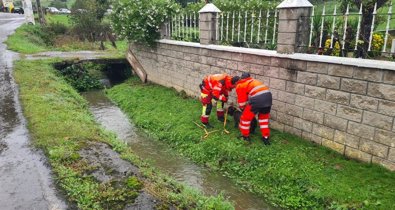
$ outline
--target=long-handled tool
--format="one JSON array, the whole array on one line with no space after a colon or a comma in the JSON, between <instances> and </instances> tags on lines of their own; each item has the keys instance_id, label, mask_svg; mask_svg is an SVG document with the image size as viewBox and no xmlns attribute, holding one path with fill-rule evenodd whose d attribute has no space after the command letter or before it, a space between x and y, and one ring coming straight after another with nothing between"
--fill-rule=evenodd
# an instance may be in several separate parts
<instances>
[{"instance_id":1,"label":"long-handled tool","mask_svg":"<svg viewBox=\"0 0 395 210\"><path fill-rule=\"evenodd\" d=\"M224 122L223 126L224 128L223 132L227 134L231 134L230 133L226 128L227 120L228 111L228 107L226 110L226 112L224 118Z\"/></svg>"},{"instance_id":2,"label":"long-handled tool","mask_svg":"<svg viewBox=\"0 0 395 210\"><path fill-rule=\"evenodd\" d=\"M193 122L206 133L205 134L205 135L201 137L204 139L206 139L209 135L210 134L216 132L218 132L218 130L216 130L208 132L206 128L204 126L197 124L199 123Z\"/></svg>"}]
</instances>

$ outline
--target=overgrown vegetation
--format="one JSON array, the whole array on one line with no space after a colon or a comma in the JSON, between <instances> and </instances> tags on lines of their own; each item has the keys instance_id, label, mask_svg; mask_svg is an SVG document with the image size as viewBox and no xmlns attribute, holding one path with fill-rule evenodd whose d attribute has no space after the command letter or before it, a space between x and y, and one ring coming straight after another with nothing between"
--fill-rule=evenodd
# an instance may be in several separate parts
<instances>
[{"instance_id":1,"label":"overgrown vegetation","mask_svg":"<svg viewBox=\"0 0 395 210\"><path fill-rule=\"evenodd\" d=\"M9 49L17 52L29 54L47 51L65 51L88 50L97 50L102 48L101 43L85 41L78 38L70 32L73 26L68 16L64 15L48 15L47 18L48 23L47 26L33 25L24 25L17 29L15 33L10 36L6 42ZM112 53L117 57L124 57L124 54L127 48L127 42L122 40L123 41L116 41L117 49L114 48L110 42L103 42L107 52Z\"/></svg>"},{"instance_id":2,"label":"overgrown vegetation","mask_svg":"<svg viewBox=\"0 0 395 210\"><path fill-rule=\"evenodd\" d=\"M83 64L74 64L63 69L58 70L60 73L71 86L79 92L84 91L95 89L99 89L103 88L103 86L100 82L100 77L96 76L88 71L89 69L93 69L94 71L99 73L104 71L104 65L98 65L92 66L91 64L87 63L86 64L82 63Z\"/></svg>"},{"instance_id":3,"label":"overgrown vegetation","mask_svg":"<svg viewBox=\"0 0 395 210\"><path fill-rule=\"evenodd\" d=\"M218 132L210 134L209 138L202 139L203 131L194 124L200 116L200 103L194 99L183 98L175 91L161 86L150 84L142 84L134 77L126 83L115 87L108 91L109 97L113 99L136 124L154 137L178 149L181 153L198 163L203 164L214 170L218 170L238 183L247 190L260 194L272 204L291 209L395 209L395 189L394 184L395 174L377 165L370 165L350 160L330 150L311 143L289 134L273 131L272 138L273 144L269 147L264 146L259 140L259 135L253 135L253 145L245 145L242 140L236 138L239 134L237 129L228 127L232 134L228 135L222 133L222 124L216 121L212 115L212 122Z\"/></svg>"},{"instance_id":4,"label":"overgrown vegetation","mask_svg":"<svg viewBox=\"0 0 395 210\"><path fill-rule=\"evenodd\" d=\"M135 156L129 148L118 140L114 134L104 131L94 120L88 109L87 102L69 85L61 78L57 76L56 71L52 66L55 60L45 61L18 61L15 66L15 78L20 88L20 96L24 109L24 114L29 122L28 126L34 145L42 149L48 158L56 177L58 185L64 189L70 201L75 202L79 209L122 209L125 203L132 203L135 197L139 194L142 187L153 194L163 202L162 208L167 209L171 206L182 209L233 209L232 205L225 201L223 197L205 197L195 191L176 182L152 168ZM109 145L125 159L138 166L146 180L138 180L133 176L126 179L123 183L99 182L89 174L93 169L81 156L79 151L89 149L92 142L102 142Z\"/></svg>"},{"instance_id":5,"label":"overgrown vegetation","mask_svg":"<svg viewBox=\"0 0 395 210\"><path fill-rule=\"evenodd\" d=\"M114 2L114 14L111 16L113 29L118 33L118 35L130 41L143 44L154 45L155 41L160 38L159 30L162 24L173 15L179 12L179 5L173 0L150 0L152 1L138 0L131 1L123 0L118 0Z\"/></svg>"}]
</instances>

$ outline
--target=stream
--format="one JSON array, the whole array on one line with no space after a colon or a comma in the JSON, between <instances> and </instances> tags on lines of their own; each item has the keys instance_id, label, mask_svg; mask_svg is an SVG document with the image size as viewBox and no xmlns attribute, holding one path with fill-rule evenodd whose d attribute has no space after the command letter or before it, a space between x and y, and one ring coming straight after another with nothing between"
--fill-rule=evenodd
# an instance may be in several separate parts
<instances>
[{"instance_id":1,"label":"stream","mask_svg":"<svg viewBox=\"0 0 395 210\"><path fill-rule=\"evenodd\" d=\"M89 103L90 109L98 123L100 123L104 128L117 134L120 139L130 146L134 153L157 168L173 177L173 178L190 186L199 189L207 195L215 195L221 192L235 205L236 209L245 210L271 209L275 209L268 204L260 197L248 192L243 191L232 181L228 178L221 176L219 173L210 171L203 167L195 164L186 158L178 155L176 151L164 143L147 137L132 124L121 110L107 98L103 91L90 91L82 94Z\"/></svg>"}]
</instances>

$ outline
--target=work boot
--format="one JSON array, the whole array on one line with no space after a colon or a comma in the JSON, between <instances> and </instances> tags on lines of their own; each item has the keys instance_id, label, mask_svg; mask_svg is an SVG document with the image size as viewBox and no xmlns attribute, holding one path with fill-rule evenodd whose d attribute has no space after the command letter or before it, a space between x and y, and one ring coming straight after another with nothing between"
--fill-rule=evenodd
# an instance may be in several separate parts
<instances>
[{"instance_id":1,"label":"work boot","mask_svg":"<svg viewBox=\"0 0 395 210\"><path fill-rule=\"evenodd\" d=\"M265 145L271 145L270 140L269 142L269 137L265 138L266 137L262 137L262 140Z\"/></svg>"},{"instance_id":2,"label":"work boot","mask_svg":"<svg viewBox=\"0 0 395 210\"><path fill-rule=\"evenodd\" d=\"M247 136L241 136L244 141L248 143L251 143L251 140L249 136L245 137Z\"/></svg>"},{"instance_id":3,"label":"work boot","mask_svg":"<svg viewBox=\"0 0 395 210\"><path fill-rule=\"evenodd\" d=\"M207 123L203 123L206 128L209 129L214 127L210 124L208 123Z\"/></svg>"}]
</instances>

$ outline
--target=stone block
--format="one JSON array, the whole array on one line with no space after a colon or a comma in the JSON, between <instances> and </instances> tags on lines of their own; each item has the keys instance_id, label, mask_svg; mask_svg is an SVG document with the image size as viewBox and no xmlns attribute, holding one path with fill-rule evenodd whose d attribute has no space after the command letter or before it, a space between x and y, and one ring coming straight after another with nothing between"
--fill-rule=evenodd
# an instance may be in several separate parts
<instances>
[{"instance_id":1,"label":"stone block","mask_svg":"<svg viewBox=\"0 0 395 210\"><path fill-rule=\"evenodd\" d=\"M299 106L311 109L315 108L314 107L315 100L312 98L307 97L299 95L296 95L295 104L299 105Z\"/></svg>"},{"instance_id":2,"label":"stone block","mask_svg":"<svg viewBox=\"0 0 395 210\"><path fill-rule=\"evenodd\" d=\"M358 122L361 122L362 116L362 110L357 109L353 108L352 108L348 106L339 105L337 109L337 113L336 116L342 117L342 118Z\"/></svg>"},{"instance_id":3,"label":"stone block","mask_svg":"<svg viewBox=\"0 0 395 210\"><path fill-rule=\"evenodd\" d=\"M389 85L374 83L369 83L368 91L368 95L374 97L386 99L391 101L395 101L395 85Z\"/></svg>"},{"instance_id":4,"label":"stone block","mask_svg":"<svg viewBox=\"0 0 395 210\"><path fill-rule=\"evenodd\" d=\"M281 101L291 104L295 104L295 100L296 96L295 94L282 91L278 91L278 100Z\"/></svg>"},{"instance_id":5,"label":"stone block","mask_svg":"<svg viewBox=\"0 0 395 210\"><path fill-rule=\"evenodd\" d=\"M279 53L286 54L291 54L295 52L295 46L293 45L277 44L277 49L275 50Z\"/></svg>"},{"instance_id":6,"label":"stone block","mask_svg":"<svg viewBox=\"0 0 395 210\"><path fill-rule=\"evenodd\" d=\"M317 99L325 99L326 95L326 89L324 88L314 86L306 85L305 88L305 96L306 96Z\"/></svg>"},{"instance_id":7,"label":"stone block","mask_svg":"<svg viewBox=\"0 0 395 210\"><path fill-rule=\"evenodd\" d=\"M335 115L337 110L337 104L321 100L315 99L315 102L314 109L321 112L329 114Z\"/></svg>"},{"instance_id":8,"label":"stone block","mask_svg":"<svg viewBox=\"0 0 395 210\"><path fill-rule=\"evenodd\" d=\"M268 66L270 66L271 62L271 58L269 57L259 56L256 61L257 63L258 64Z\"/></svg>"},{"instance_id":9,"label":"stone block","mask_svg":"<svg viewBox=\"0 0 395 210\"><path fill-rule=\"evenodd\" d=\"M293 125L294 117L285 113L281 112L277 112L277 121L283 124L292 126Z\"/></svg>"},{"instance_id":10,"label":"stone block","mask_svg":"<svg viewBox=\"0 0 395 210\"><path fill-rule=\"evenodd\" d=\"M226 66L228 69L237 70L238 68L238 62L236 61L231 60L227 60L227 62Z\"/></svg>"},{"instance_id":11,"label":"stone block","mask_svg":"<svg viewBox=\"0 0 395 210\"><path fill-rule=\"evenodd\" d=\"M341 131L337 130L335 132L334 141L335 141L341 144L345 144L347 146L355 148L358 148L360 139L361 138Z\"/></svg>"},{"instance_id":12,"label":"stone block","mask_svg":"<svg viewBox=\"0 0 395 210\"><path fill-rule=\"evenodd\" d=\"M297 75L297 82L300 83L311 85L316 85L317 83L317 75L316 73L304 72L299 71Z\"/></svg>"},{"instance_id":13,"label":"stone block","mask_svg":"<svg viewBox=\"0 0 395 210\"><path fill-rule=\"evenodd\" d=\"M296 37L296 33L278 32L278 38L277 43L283 45L295 45Z\"/></svg>"},{"instance_id":14,"label":"stone block","mask_svg":"<svg viewBox=\"0 0 395 210\"><path fill-rule=\"evenodd\" d=\"M278 71L278 78L283 79L290 81L296 81L297 79L297 71L295 70L291 70L284 68L279 68Z\"/></svg>"},{"instance_id":15,"label":"stone block","mask_svg":"<svg viewBox=\"0 0 395 210\"><path fill-rule=\"evenodd\" d=\"M263 75L264 70L263 67L265 66L255 64L251 64L250 69L250 73L256 75Z\"/></svg>"},{"instance_id":16,"label":"stone block","mask_svg":"<svg viewBox=\"0 0 395 210\"><path fill-rule=\"evenodd\" d=\"M373 156L372 163L378 164L390 170L391 171L395 171L395 162L393 162L377 157Z\"/></svg>"},{"instance_id":17,"label":"stone block","mask_svg":"<svg viewBox=\"0 0 395 210\"><path fill-rule=\"evenodd\" d=\"M384 71L383 82L386 83L390 84L395 85L395 71Z\"/></svg>"},{"instance_id":18,"label":"stone block","mask_svg":"<svg viewBox=\"0 0 395 210\"><path fill-rule=\"evenodd\" d=\"M286 110L286 103L276 100L273 100L273 102L272 109L277 111L280 112L285 112Z\"/></svg>"},{"instance_id":19,"label":"stone block","mask_svg":"<svg viewBox=\"0 0 395 210\"><path fill-rule=\"evenodd\" d=\"M347 133L367 139L372 140L374 139L374 135L375 131L374 127L369 126L358 123L357 123L350 121L349 122L347 130Z\"/></svg>"},{"instance_id":20,"label":"stone block","mask_svg":"<svg viewBox=\"0 0 395 210\"><path fill-rule=\"evenodd\" d=\"M227 66L227 60L223 59L217 58L215 64L217 66L221 68L226 68Z\"/></svg>"},{"instance_id":21,"label":"stone block","mask_svg":"<svg viewBox=\"0 0 395 210\"><path fill-rule=\"evenodd\" d=\"M348 121L344 119L334 116L333 115L325 114L324 121L324 125L325 125L336 130L345 131L347 130Z\"/></svg>"},{"instance_id":22,"label":"stone block","mask_svg":"<svg viewBox=\"0 0 395 210\"><path fill-rule=\"evenodd\" d=\"M329 140L333 140L334 138L334 129L324 126L316 124L313 124L313 131L312 133L319 136Z\"/></svg>"},{"instance_id":23,"label":"stone block","mask_svg":"<svg viewBox=\"0 0 395 210\"><path fill-rule=\"evenodd\" d=\"M289 65L288 69L292 70L302 71L306 71L307 67L307 62L305 61L293 60L289 63L291 64ZM297 71L293 71L295 72Z\"/></svg>"},{"instance_id":24,"label":"stone block","mask_svg":"<svg viewBox=\"0 0 395 210\"><path fill-rule=\"evenodd\" d=\"M307 66L306 71L318 73L327 74L328 72L328 66L330 66L326 63L314 62L307 62Z\"/></svg>"},{"instance_id":25,"label":"stone block","mask_svg":"<svg viewBox=\"0 0 395 210\"><path fill-rule=\"evenodd\" d=\"M243 62L238 62L238 70L241 71L245 72L249 72L249 70L251 66L251 64Z\"/></svg>"},{"instance_id":26,"label":"stone block","mask_svg":"<svg viewBox=\"0 0 395 210\"><path fill-rule=\"evenodd\" d=\"M395 162L395 148L390 148L389 153L388 161L389 160L393 162Z\"/></svg>"},{"instance_id":27,"label":"stone block","mask_svg":"<svg viewBox=\"0 0 395 210\"><path fill-rule=\"evenodd\" d=\"M279 76L279 67L270 66L270 68L264 71L263 74L265 76L273 78L278 78Z\"/></svg>"},{"instance_id":28,"label":"stone block","mask_svg":"<svg viewBox=\"0 0 395 210\"><path fill-rule=\"evenodd\" d=\"M332 89L339 89L340 87L340 77L336 77L327 75L323 75L319 74L318 77L317 86Z\"/></svg>"},{"instance_id":29,"label":"stone block","mask_svg":"<svg viewBox=\"0 0 395 210\"><path fill-rule=\"evenodd\" d=\"M280 25L280 22L279 25L278 32L289 33L296 33L297 31L297 26L298 22L297 19L290 20L286 19L283 19Z\"/></svg>"},{"instance_id":30,"label":"stone block","mask_svg":"<svg viewBox=\"0 0 395 210\"><path fill-rule=\"evenodd\" d=\"M302 131L294 127L293 127L286 125L284 127L284 132L286 132L297 136L300 137L302 136Z\"/></svg>"},{"instance_id":31,"label":"stone block","mask_svg":"<svg viewBox=\"0 0 395 210\"><path fill-rule=\"evenodd\" d=\"M313 133L303 131L302 134L302 138L309 140L319 145L321 145L322 141L322 137L312 134Z\"/></svg>"},{"instance_id":32,"label":"stone block","mask_svg":"<svg viewBox=\"0 0 395 210\"><path fill-rule=\"evenodd\" d=\"M382 80L383 75L383 71L379 69L360 68L355 69L353 77L353 78L370 81L377 82L381 82Z\"/></svg>"},{"instance_id":33,"label":"stone block","mask_svg":"<svg viewBox=\"0 0 395 210\"><path fill-rule=\"evenodd\" d=\"M327 101L335 103L340 104L348 105L350 101L351 94L346 92L341 91L331 90L328 89L326 93L326 99Z\"/></svg>"},{"instance_id":34,"label":"stone block","mask_svg":"<svg viewBox=\"0 0 395 210\"><path fill-rule=\"evenodd\" d=\"M270 88L273 89L281 90L285 91L286 84L286 80L274 79L276 78L270 78Z\"/></svg>"},{"instance_id":35,"label":"stone block","mask_svg":"<svg viewBox=\"0 0 395 210\"><path fill-rule=\"evenodd\" d=\"M341 82L341 90L349 92L356 93L363 95L366 95L367 91L367 82L365 81L351 79L347 79L343 78Z\"/></svg>"},{"instance_id":36,"label":"stone block","mask_svg":"<svg viewBox=\"0 0 395 210\"><path fill-rule=\"evenodd\" d=\"M294 122L293 125L294 127L303 131L312 132L312 123L308 121L304 120L300 118L294 118Z\"/></svg>"},{"instance_id":37,"label":"stone block","mask_svg":"<svg viewBox=\"0 0 395 210\"><path fill-rule=\"evenodd\" d=\"M344 154L345 149L345 145L337 143L337 142L323 138L322 141L322 145L331 149L341 154Z\"/></svg>"},{"instance_id":38,"label":"stone block","mask_svg":"<svg viewBox=\"0 0 395 210\"><path fill-rule=\"evenodd\" d=\"M287 81L286 86L286 91L289 92L294 93L300 95L304 95L305 89L305 85L303 84L293 82L289 81Z\"/></svg>"},{"instance_id":39,"label":"stone block","mask_svg":"<svg viewBox=\"0 0 395 210\"><path fill-rule=\"evenodd\" d=\"M346 147L345 151L345 155L348 157L359 160L361 161L370 163L372 158L372 155L362 151L350 147Z\"/></svg>"},{"instance_id":40,"label":"stone block","mask_svg":"<svg viewBox=\"0 0 395 210\"><path fill-rule=\"evenodd\" d=\"M388 116L372 112L366 111L364 111L363 117L363 121L361 121L365 124L379 128L386 130L391 130L392 128L393 118Z\"/></svg>"},{"instance_id":41,"label":"stone block","mask_svg":"<svg viewBox=\"0 0 395 210\"><path fill-rule=\"evenodd\" d=\"M383 100L379 102L378 108L378 112L389 116L395 116L395 102L392 102Z\"/></svg>"},{"instance_id":42,"label":"stone block","mask_svg":"<svg viewBox=\"0 0 395 210\"><path fill-rule=\"evenodd\" d=\"M243 58L243 62L251 63L253 64L257 64L258 62L259 56L250 54L244 54Z\"/></svg>"},{"instance_id":43,"label":"stone block","mask_svg":"<svg viewBox=\"0 0 395 210\"><path fill-rule=\"evenodd\" d=\"M325 113L315 111L308 109L305 108L303 112L303 119L316 123L321 124L323 124L324 114Z\"/></svg>"},{"instance_id":44,"label":"stone block","mask_svg":"<svg viewBox=\"0 0 395 210\"><path fill-rule=\"evenodd\" d=\"M328 67L328 74L330 75L342 77L352 77L354 73L354 68L349 66L342 65L338 65L330 64Z\"/></svg>"},{"instance_id":45,"label":"stone block","mask_svg":"<svg viewBox=\"0 0 395 210\"><path fill-rule=\"evenodd\" d=\"M286 109L285 114L286 112L289 116L290 115L301 118L303 114L303 108L295 105L290 104L286 104Z\"/></svg>"},{"instance_id":46,"label":"stone block","mask_svg":"<svg viewBox=\"0 0 395 210\"><path fill-rule=\"evenodd\" d=\"M395 147L395 132L383 130L377 129L376 130L374 141L391 147Z\"/></svg>"},{"instance_id":47,"label":"stone block","mask_svg":"<svg viewBox=\"0 0 395 210\"><path fill-rule=\"evenodd\" d=\"M284 132L284 124L281 123L277 121L271 121L269 125L270 127L271 128L282 132L283 130Z\"/></svg>"},{"instance_id":48,"label":"stone block","mask_svg":"<svg viewBox=\"0 0 395 210\"><path fill-rule=\"evenodd\" d=\"M361 139L360 144L360 150L379 157L383 158L387 158L388 154L389 148L388 146L377 143L376 142L364 139Z\"/></svg>"},{"instance_id":49,"label":"stone block","mask_svg":"<svg viewBox=\"0 0 395 210\"><path fill-rule=\"evenodd\" d=\"M242 53L238 53L234 52L236 53L232 53L231 52L230 57L226 58L228 59L231 58L231 60L238 61L243 61L243 54Z\"/></svg>"},{"instance_id":50,"label":"stone block","mask_svg":"<svg viewBox=\"0 0 395 210\"><path fill-rule=\"evenodd\" d=\"M270 119L273 120L277 120L277 111L273 110L271 110L270 115Z\"/></svg>"},{"instance_id":51,"label":"stone block","mask_svg":"<svg viewBox=\"0 0 395 210\"><path fill-rule=\"evenodd\" d=\"M377 111L378 103L378 99L366 96L351 94L350 106L360 109L362 109L372 111ZM394 107L395 109L395 104Z\"/></svg>"}]
</instances>

